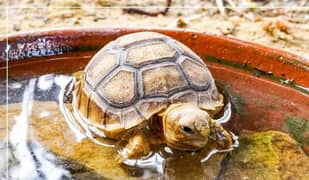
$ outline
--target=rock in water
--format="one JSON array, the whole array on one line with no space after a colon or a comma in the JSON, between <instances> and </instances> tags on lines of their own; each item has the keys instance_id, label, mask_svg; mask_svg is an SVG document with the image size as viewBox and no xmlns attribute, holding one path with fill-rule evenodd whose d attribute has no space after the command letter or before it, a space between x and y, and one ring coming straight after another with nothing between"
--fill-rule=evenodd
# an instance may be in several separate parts
<instances>
[{"instance_id":1,"label":"rock in water","mask_svg":"<svg viewBox=\"0 0 309 180\"><path fill-rule=\"evenodd\" d=\"M284 133L276 131L268 131L266 132L246 132L240 135L240 147L234 151L230 157L226 160L221 172L220 179L253 179L309 179L309 158L302 150L297 142L288 135Z\"/></svg>"}]
</instances>

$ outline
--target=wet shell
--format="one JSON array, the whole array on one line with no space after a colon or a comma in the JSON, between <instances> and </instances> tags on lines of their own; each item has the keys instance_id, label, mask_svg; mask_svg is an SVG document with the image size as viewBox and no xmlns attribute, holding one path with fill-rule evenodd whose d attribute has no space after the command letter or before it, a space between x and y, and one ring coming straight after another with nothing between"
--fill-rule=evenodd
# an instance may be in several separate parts
<instances>
[{"instance_id":1,"label":"wet shell","mask_svg":"<svg viewBox=\"0 0 309 180\"><path fill-rule=\"evenodd\" d=\"M105 130L127 129L131 128L148 119L153 115L165 109L170 104L180 102L190 102L198 105L202 108L208 110L213 110L222 105L222 98L220 97L211 74L206 66L200 58L191 50L186 46L179 42L165 35L152 32L140 32L123 36L109 43L92 58L85 70L76 92L77 99L76 103L80 113L92 124Z\"/></svg>"}]
</instances>

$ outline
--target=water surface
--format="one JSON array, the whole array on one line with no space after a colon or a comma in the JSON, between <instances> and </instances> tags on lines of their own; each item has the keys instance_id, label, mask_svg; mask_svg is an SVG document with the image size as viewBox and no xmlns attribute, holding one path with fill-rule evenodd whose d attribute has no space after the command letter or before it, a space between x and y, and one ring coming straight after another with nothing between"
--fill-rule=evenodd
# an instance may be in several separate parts
<instances>
[{"instance_id":1,"label":"water surface","mask_svg":"<svg viewBox=\"0 0 309 180\"><path fill-rule=\"evenodd\" d=\"M46 74L35 78L19 80L9 79L8 86L9 93L8 106L5 105L6 101L5 98L1 98L0 112L5 112L8 107L8 134L6 135L5 128L1 128L1 137L3 144L8 140L9 151L8 158L9 162L3 162L9 166L8 174L13 179L23 178L36 179L57 179L72 178L77 173L69 169L70 165L77 163L87 169L86 171L93 172L92 177L106 177L112 179L134 178L150 179L156 178L175 179L203 179L208 178L212 179L217 176L220 170L220 163L225 158L225 153L217 153L209 157L210 149L206 148L199 152L180 152L172 149L164 145L158 145L153 147L153 152L148 157L141 160L126 160L124 164L118 164L115 160L118 154L116 148L110 147L105 147L87 138L85 134L77 129L65 119L61 111L59 100L66 85L72 78L67 75ZM1 113L0 118L2 124L6 124L6 113ZM0 91L5 91L3 85ZM4 169L0 169L3 173Z\"/></svg>"}]
</instances>

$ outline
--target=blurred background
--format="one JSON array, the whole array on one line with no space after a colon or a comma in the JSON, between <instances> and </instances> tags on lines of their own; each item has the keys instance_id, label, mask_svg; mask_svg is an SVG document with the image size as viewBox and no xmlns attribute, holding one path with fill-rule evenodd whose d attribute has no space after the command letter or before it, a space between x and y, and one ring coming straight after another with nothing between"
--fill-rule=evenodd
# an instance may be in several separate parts
<instances>
[{"instance_id":1,"label":"blurred background","mask_svg":"<svg viewBox=\"0 0 309 180\"><path fill-rule=\"evenodd\" d=\"M11 0L7 2L0 0L0 35L22 32L35 31L58 28L77 27L141 27L180 28L221 35L232 37L265 45L292 52L299 55L309 58L309 0L201 0L159 0L155 1L149 0L43 0Z\"/></svg>"}]
</instances>

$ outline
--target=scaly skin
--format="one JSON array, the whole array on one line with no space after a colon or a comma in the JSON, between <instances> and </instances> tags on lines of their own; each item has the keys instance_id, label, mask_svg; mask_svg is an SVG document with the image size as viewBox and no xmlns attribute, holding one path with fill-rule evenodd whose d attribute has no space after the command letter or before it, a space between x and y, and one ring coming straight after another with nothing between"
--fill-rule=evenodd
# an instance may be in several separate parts
<instances>
[{"instance_id":1,"label":"scaly skin","mask_svg":"<svg viewBox=\"0 0 309 180\"><path fill-rule=\"evenodd\" d=\"M163 126L164 142L172 148L177 149L183 151L195 151L201 149L206 146L211 144L212 147L214 141L217 145L213 147L219 150L223 149L227 150L233 148L233 140L231 134L227 131L218 123L211 119L207 112L203 110L192 104L184 103L179 104L175 104L171 105L167 110L160 114ZM150 136L145 134L141 129L137 128L135 132L129 135L128 142L124 148L120 152L123 157L118 159L120 161L126 158L131 159L137 159L144 156L148 155L150 152L149 142L151 141Z\"/></svg>"},{"instance_id":2,"label":"scaly skin","mask_svg":"<svg viewBox=\"0 0 309 180\"><path fill-rule=\"evenodd\" d=\"M206 146L209 140L210 139L216 142L223 149L228 149L232 148L233 142L231 134L224 129L221 125L216 122L210 117L206 111L202 110L197 106L192 104L186 103L172 104L162 115L163 125L163 131L166 143L173 148L184 151L192 151L200 149Z\"/></svg>"},{"instance_id":3,"label":"scaly skin","mask_svg":"<svg viewBox=\"0 0 309 180\"><path fill-rule=\"evenodd\" d=\"M229 149L233 148L233 142L232 135L219 124L213 120L210 120L210 126L211 132L210 130L209 138L210 138L215 141L220 148L221 149Z\"/></svg>"},{"instance_id":4,"label":"scaly skin","mask_svg":"<svg viewBox=\"0 0 309 180\"><path fill-rule=\"evenodd\" d=\"M149 142L148 144L147 137L141 132L136 132L138 133L134 134L133 135L129 140L125 147L120 150L119 152L121 156L122 157L118 157L116 161L121 162L125 159L138 159L141 157L146 156L151 152Z\"/></svg>"}]
</instances>

